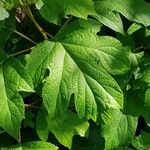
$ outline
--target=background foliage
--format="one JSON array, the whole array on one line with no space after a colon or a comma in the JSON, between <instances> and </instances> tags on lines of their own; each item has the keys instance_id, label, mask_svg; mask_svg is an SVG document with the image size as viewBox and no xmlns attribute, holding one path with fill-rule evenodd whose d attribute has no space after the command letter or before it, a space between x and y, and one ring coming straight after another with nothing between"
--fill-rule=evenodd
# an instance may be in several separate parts
<instances>
[{"instance_id":1,"label":"background foliage","mask_svg":"<svg viewBox=\"0 0 150 150\"><path fill-rule=\"evenodd\" d=\"M0 107L0 143L1 149L11 149L15 150L19 149L56 150L56 149L65 150L69 149L74 150L108 150L110 149L145 150L150 148L150 90L149 86L150 82L150 60L149 56L150 44L150 5L148 1L140 0L66 0L29 0L1 0L0 4Z\"/></svg>"}]
</instances>

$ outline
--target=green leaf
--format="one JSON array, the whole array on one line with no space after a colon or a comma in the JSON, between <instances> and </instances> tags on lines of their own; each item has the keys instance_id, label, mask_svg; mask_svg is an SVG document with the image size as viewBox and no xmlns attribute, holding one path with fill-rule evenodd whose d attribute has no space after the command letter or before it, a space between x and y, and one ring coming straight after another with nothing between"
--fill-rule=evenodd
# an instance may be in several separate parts
<instances>
[{"instance_id":1,"label":"green leaf","mask_svg":"<svg viewBox=\"0 0 150 150\"><path fill-rule=\"evenodd\" d=\"M5 60L6 56L6 55L0 48L0 63L1 63Z\"/></svg>"},{"instance_id":2,"label":"green leaf","mask_svg":"<svg viewBox=\"0 0 150 150\"><path fill-rule=\"evenodd\" d=\"M126 101L125 99L124 108L124 113L128 115L131 115L135 117L143 116L147 123L150 123L149 112L150 114L150 107L145 106L145 98L144 100L145 95L145 91L138 90L134 91L130 90L129 92L128 90Z\"/></svg>"},{"instance_id":3,"label":"green leaf","mask_svg":"<svg viewBox=\"0 0 150 150\"><path fill-rule=\"evenodd\" d=\"M129 67L128 52L124 50L124 49L119 41L113 38L109 37L98 37L95 32L99 29L99 25L95 22L91 22L80 20L71 24L57 35L56 42L52 42L46 41L40 44L34 48L31 54L28 62L26 68L33 79L35 85L40 82L44 75L45 69L48 68L49 70L49 76L45 79L45 83L43 87L43 100L44 104L48 111L49 117L54 117L58 112L61 114L66 111L69 105L70 96L73 94L75 95L75 106L77 111L80 118L84 117L89 118L96 120L97 116L97 107L96 103L98 103L100 112L102 108L111 107L118 109L122 108L123 104L123 96L121 90L115 81L110 75L107 71L116 74L121 74L125 72Z\"/></svg>"},{"instance_id":4,"label":"green leaf","mask_svg":"<svg viewBox=\"0 0 150 150\"><path fill-rule=\"evenodd\" d=\"M52 120L49 118L47 113L41 110L37 121L37 132L40 138L46 140L44 136L46 136L47 138L48 132L52 132L61 144L69 148L71 148L72 144L72 139L74 135L86 136L85 135L85 134L88 129L89 125L87 121L84 121L80 120L76 114L69 111L65 114L62 116L56 117L56 118ZM46 119L45 121L41 118L45 117ZM47 124L46 126L41 123ZM40 122L43 120L45 122ZM44 128L43 128L44 126L46 127Z\"/></svg>"},{"instance_id":5,"label":"green leaf","mask_svg":"<svg viewBox=\"0 0 150 150\"><path fill-rule=\"evenodd\" d=\"M0 111L2 112L0 115L0 126L5 129L8 133L17 139L18 137L19 132L22 119L24 118L24 105L23 101L21 97L18 93L20 91L29 92L33 92L33 88L32 81L30 77L27 73L24 68L20 63L13 59L12 58L8 58L7 60L0 64L0 90L1 88L0 97Z\"/></svg>"},{"instance_id":6,"label":"green leaf","mask_svg":"<svg viewBox=\"0 0 150 150\"><path fill-rule=\"evenodd\" d=\"M108 14L108 10L104 8L102 8L98 10L97 11L97 7L96 6L97 14L95 13L96 14L92 16L95 17L95 18L106 26L112 29L113 30L121 33L124 34L123 24L120 16L119 13L113 12L109 12Z\"/></svg>"},{"instance_id":7,"label":"green leaf","mask_svg":"<svg viewBox=\"0 0 150 150\"><path fill-rule=\"evenodd\" d=\"M101 11L106 10L106 12L108 15L109 17L109 13L111 13L113 11L119 12L120 13L128 19L135 22L143 24L145 26L149 26L150 24L150 18L149 20L150 12L150 4L146 2L143 0L114 0L116 1L108 0L94 0L95 2L95 8L96 12L100 13Z\"/></svg>"},{"instance_id":8,"label":"green leaf","mask_svg":"<svg viewBox=\"0 0 150 150\"><path fill-rule=\"evenodd\" d=\"M29 4L33 4L37 2L39 0L24 0L26 1L22 0L4 0L4 4L5 8L9 10L20 5L25 4L23 3Z\"/></svg>"},{"instance_id":9,"label":"green leaf","mask_svg":"<svg viewBox=\"0 0 150 150\"><path fill-rule=\"evenodd\" d=\"M32 142L24 143L20 145L12 146L5 148L1 148L1 150L30 150L28 149L33 150L55 150L59 149L55 146L51 144L46 142L36 141L34 142Z\"/></svg>"},{"instance_id":10,"label":"green leaf","mask_svg":"<svg viewBox=\"0 0 150 150\"><path fill-rule=\"evenodd\" d=\"M24 127L28 127L28 126L32 128L34 128L35 124L33 120L34 116L35 117L33 113L31 111L27 110L26 109L25 115L25 119L23 123Z\"/></svg>"},{"instance_id":11,"label":"green leaf","mask_svg":"<svg viewBox=\"0 0 150 150\"><path fill-rule=\"evenodd\" d=\"M127 31L129 35L131 35L135 33L137 31L142 28L142 25L135 23L133 23L128 29Z\"/></svg>"},{"instance_id":12,"label":"green leaf","mask_svg":"<svg viewBox=\"0 0 150 150\"><path fill-rule=\"evenodd\" d=\"M137 137L135 137L132 143L134 147L138 150L146 150L150 148L150 143L149 138L150 140L150 134L146 132L142 132L141 136Z\"/></svg>"},{"instance_id":13,"label":"green leaf","mask_svg":"<svg viewBox=\"0 0 150 150\"><path fill-rule=\"evenodd\" d=\"M145 106L150 106L150 88L148 88L145 94Z\"/></svg>"},{"instance_id":14,"label":"green leaf","mask_svg":"<svg viewBox=\"0 0 150 150\"><path fill-rule=\"evenodd\" d=\"M149 84L150 82L150 69L149 62L145 62L145 64L141 70L141 77L140 81L141 81L145 82ZM147 61L149 61L148 59Z\"/></svg>"},{"instance_id":15,"label":"green leaf","mask_svg":"<svg viewBox=\"0 0 150 150\"><path fill-rule=\"evenodd\" d=\"M62 1L60 0L54 0L56 1L51 0L47 1L48 0L42 0L44 4L42 8L40 10L41 15L47 20L50 22L57 24L59 24L61 22L61 18L65 16L70 14L71 15L81 18L87 18L87 16L94 13L94 9L92 0L64 0L62 4Z\"/></svg>"},{"instance_id":16,"label":"green leaf","mask_svg":"<svg viewBox=\"0 0 150 150\"><path fill-rule=\"evenodd\" d=\"M49 124L49 130L54 134L61 144L62 144L67 147L71 148L72 142L72 138L74 134L79 134L81 136L85 136L85 134L87 130L89 125L88 126L88 122L84 121L80 121L80 119L75 114L70 112L71 113L69 113L65 116L63 118L59 118L48 122Z\"/></svg>"},{"instance_id":17,"label":"green leaf","mask_svg":"<svg viewBox=\"0 0 150 150\"><path fill-rule=\"evenodd\" d=\"M49 133L49 129L47 120L48 116L48 115L44 107L42 107L42 108L38 113L36 121L36 130L38 135L42 141L47 141Z\"/></svg>"},{"instance_id":18,"label":"green leaf","mask_svg":"<svg viewBox=\"0 0 150 150\"><path fill-rule=\"evenodd\" d=\"M4 0L4 7L9 10L13 8L14 7L19 5L21 1L19 0Z\"/></svg>"},{"instance_id":19,"label":"green leaf","mask_svg":"<svg viewBox=\"0 0 150 150\"><path fill-rule=\"evenodd\" d=\"M5 19L6 18L10 17L9 16L9 14L4 7L4 5L2 1L0 1L0 21Z\"/></svg>"},{"instance_id":20,"label":"green leaf","mask_svg":"<svg viewBox=\"0 0 150 150\"><path fill-rule=\"evenodd\" d=\"M96 123L90 122L90 125L87 136L86 137L86 138L81 137L77 136L76 135L73 139L73 143L71 149L72 150L104 150L104 146L105 142L103 137L101 137L101 130L100 125L96 125Z\"/></svg>"},{"instance_id":21,"label":"green leaf","mask_svg":"<svg viewBox=\"0 0 150 150\"><path fill-rule=\"evenodd\" d=\"M43 6L44 4L42 0L38 0L36 3L36 8L40 10Z\"/></svg>"},{"instance_id":22,"label":"green leaf","mask_svg":"<svg viewBox=\"0 0 150 150\"><path fill-rule=\"evenodd\" d=\"M59 32L56 37L57 37L57 41L60 41L63 45L65 49L67 49L69 54L76 59L84 59L81 61L86 61L91 62L92 66L98 67L100 66L106 70L110 73L116 75L120 74L124 74L130 68L129 55L128 49L124 47L123 46L117 39L107 36L97 36L96 34L99 30L99 24L95 21L89 21L89 22L82 20L78 20L78 21L70 23L67 27Z\"/></svg>"},{"instance_id":23,"label":"green leaf","mask_svg":"<svg viewBox=\"0 0 150 150\"><path fill-rule=\"evenodd\" d=\"M3 50L4 50L5 45L10 36L13 31L14 29L15 31L15 22L16 24L15 19L15 14L13 10L11 13L10 11L10 15L9 18L2 21L0 21L0 38L1 36L0 41L0 52L1 50L0 54L2 51Z\"/></svg>"},{"instance_id":24,"label":"green leaf","mask_svg":"<svg viewBox=\"0 0 150 150\"><path fill-rule=\"evenodd\" d=\"M125 146L130 144L135 134L135 133L137 126L137 118L131 116L127 116L123 114L118 110L113 109L106 111L105 114L102 114L102 121L103 119L102 126L102 135L105 139L105 149L113 149L119 146Z\"/></svg>"}]
</instances>

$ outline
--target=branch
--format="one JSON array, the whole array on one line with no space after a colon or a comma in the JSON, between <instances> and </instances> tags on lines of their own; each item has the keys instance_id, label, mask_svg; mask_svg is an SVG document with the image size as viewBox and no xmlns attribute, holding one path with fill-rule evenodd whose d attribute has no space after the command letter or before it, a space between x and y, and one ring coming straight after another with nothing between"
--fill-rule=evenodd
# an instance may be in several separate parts
<instances>
[{"instance_id":1,"label":"branch","mask_svg":"<svg viewBox=\"0 0 150 150\"><path fill-rule=\"evenodd\" d=\"M34 48L33 47L23 50L22 49L21 51L8 55L12 57L17 56L24 53L25 53L30 51Z\"/></svg>"},{"instance_id":2,"label":"branch","mask_svg":"<svg viewBox=\"0 0 150 150\"><path fill-rule=\"evenodd\" d=\"M49 39L48 38L41 26L39 25L33 15L29 6L27 5L25 5L24 9L25 7L25 11L28 16L34 24L38 30L42 35L45 40Z\"/></svg>"},{"instance_id":3,"label":"branch","mask_svg":"<svg viewBox=\"0 0 150 150\"><path fill-rule=\"evenodd\" d=\"M15 30L12 31L17 34L23 38L34 44L38 44L36 42L23 34Z\"/></svg>"},{"instance_id":4,"label":"branch","mask_svg":"<svg viewBox=\"0 0 150 150\"><path fill-rule=\"evenodd\" d=\"M50 37L50 38L54 38L54 36L49 33L45 31L44 31L46 35Z\"/></svg>"}]
</instances>

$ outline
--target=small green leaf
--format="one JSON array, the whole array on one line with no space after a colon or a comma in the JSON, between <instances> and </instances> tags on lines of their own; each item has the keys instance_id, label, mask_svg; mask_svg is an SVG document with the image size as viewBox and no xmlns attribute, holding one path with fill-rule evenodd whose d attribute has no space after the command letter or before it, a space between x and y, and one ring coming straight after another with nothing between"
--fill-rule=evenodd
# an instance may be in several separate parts
<instances>
[{"instance_id":1,"label":"small green leaf","mask_svg":"<svg viewBox=\"0 0 150 150\"><path fill-rule=\"evenodd\" d=\"M19 5L21 1L19 0L4 0L4 7L9 10L13 8L14 7L18 6Z\"/></svg>"},{"instance_id":2,"label":"small green leaf","mask_svg":"<svg viewBox=\"0 0 150 150\"><path fill-rule=\"evenodd\" d=\"M48 120L49 126L49 130L54 134L61 144L62 144L67 147L71 148L73 135L75 134L79 134L81 136L85 136L86 131L87 131L89 124L88 126L88 122L84 121L82 121L73 113L69 112L67 115L61 118L56 118L55 120L49 121Z\"/></svg>"},{"instance_id":3,"label":"small green leaf","mask_svg":"<svg viewBox=\"0 0 150 150\"><path fill-rule=\"evenodd\" d=\"M109 14L106 8L106 11L104 7L104 9L102 8L98 10L97 13L98 14L93 15L95 18L106 26L107 26L113 30L118 32L124 34L123 24L120 16L119 13L115 12L109 12Z\"/></svg>"},{"instance_id":4,"label":"small green leaf","mask_svg":"<svg viewBox=\"0 0 150 150\"><path fill-rule=\"evenodd\" d=\"M2 1L0 1L0 21L5 19L9 17L9 14L4 7L4 5Z\"/></svg>"},{"instance_id":5,"label":"small green leaf","mask_svg":"<svg viewBox=\"0 0 150 150\"><path fill-rule=\"evenodd\" d=\"M3 0L4 2L4 8L8 10L10 10L14 8L18 7L22 5L22 6L26 4L30 5L33 4L37 4L38 7L41 6L42 2L42 0L24 0L26 1L22 0Z\"/></svg>"},{"instance_id":6,"label":"small green leaf","mask_svg":"<svg viewBox=\"0 0 150 150\"><path fill-rule=\"evenodd\" d=\"M42 107L42 108L38 113L36 121L36 130L38 135L42 141L47 141L49 133L49 129L47 120L48 116L48 115L44 107Z\"/></svg>"},{"instance_id":7,"label":"small green leaf","mask_svg":"<svg viewBox=\"0 0 150 150\"><path fill-rule=\"evenodd\" d=\"M142 25L135 23L133 23L128 29L128 31L127 31L129 35L131 35L138 30L142 28Z\"/></svg>"},{"instance_id":8,"label":"small green leaf","mask_svg":"<svg viewBox=\"0 0 150 150\"><path fill-rule=\"evenodd\" d=\"M40 10L43 6L44 4L42 0L38 0L35 5L36 5L36 8Z\"/></svg>"},{"instance_id":9,"label":"small green leaf","mask_svg":"<svg viewBox=\"0 0 150 150\"><path fill-rule=\"evenodd\" d=\"M105 149L113 149L119 146L122 146L130 144L134 136L137 126L137 118L131 116L127 116L123 114L118 110L116 110L112 109L107 111L103 114L102 115L102 135L105 139Z\"/></svg>"},{"instance_id":10,"label":"small green leaf","mask_svg":"<svg viewBox=\"0 0 150 150\"><path fill-rule=\"evenodd\" d=\"M58 117L54 117L56 118L52 120L48 117L48 114L44 111L40 111L40 113L38 117L37 128L37 132L40 138L46 140L45 138L47 137L48 133L48 132L52 132L61 144L69 148L71 148L72 143L72 139L74 135L86 136L85 135L85 134L88 129L89 125L87 121L81 120L80 120L76 114L69 111L65 114ZM43 117L45 117L46 120L44 122L41 122ZM48 125L44 125L45 123ZM46 126L45 127L45 128L42 127ZM43 126L42 124L43 123Z\"/></svg>"},{"instance_id":11,"label":"small green leaf","mask_svg":"<svg viewBox=\"0 0 150 150\"><path fill-rule=\"evenodd\" d=\"M144 117L144 118L148 124L149 122L150 124L149 112L150 114L150 107L145 106L145 98L144 100L145 95L145 91L138 90L134 91L130 90L129 92L128 90L126 101L125 99L124 108L124 113L128 115L131 115L135 117L139 117L140 116Z\"/></svg>"},{"instance_id":12,"label":"small green leaf","mask_svg":"<svg viewBox=\"0 0 150 150\"><path fill-rule=\"evenodd\" d=\"M148 88L145 94L145 106L150 106L150 88Z\"/></svg>"},{"instance_id":13,"label":"small green leaf","mask_svg":"<svg viewBox=\"0 0 150 150\"><path fill-rule=\"evenodd\" d=\"M0 21L0 38L1 36L0 41L0 52L1 54L2 50L4 50L5 45L7 41L10 37L10 36L13 31L14 29L15 31L15 24L16 26L15 22L16 24L15 19L15 15L14 11L11 11L10 14L9 18L6 19L2 21Z\"/></svg>"},{"instance_id":14,"label":"small green leaf","mask_svg":"<svg viewBox=\"0 0 150 150\"><path fill-rule=\"evenodd\" d=\"M150 140L150 134L146 132L142 132L141 136L137 137L136 136L132 142L133 146L138 150L148 150L150 147L150 143L149 138Z\"/></svg>"},{"instance_id":15,"label":"small green leaf","mask_svg":"<svg viewBox=\"0 0 150 150\"><path fill-rule=\"evenodd\" d=\"M149 84L150 82L150 67L148 63L146 62L145 64L147 65L143 66L143 68L141 70L141 79L140 80ZM148 61L149 61L149 60L148 59Z\"/></svg>"},{"instance_id":16,"label":"small green leaf","mask_svg":"<svg viewBox=\"0 0 150 150\"><path fill-rule=\"evenodd\" d=\"M32 128L34 128L35 124L33 120L33 117L35 117L33 113L28 110L26 110L25 115L25 119L23 123L24 127L28 127L28 126Z\"/></svg>"}]
</instances>

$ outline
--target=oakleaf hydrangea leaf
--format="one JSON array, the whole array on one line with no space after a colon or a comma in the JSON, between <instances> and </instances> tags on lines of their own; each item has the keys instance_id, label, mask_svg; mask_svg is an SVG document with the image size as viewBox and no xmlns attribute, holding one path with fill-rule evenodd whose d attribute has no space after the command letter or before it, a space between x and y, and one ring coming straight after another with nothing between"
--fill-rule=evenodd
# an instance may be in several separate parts
<instances>
[{"instance_id":1,"label":"oakleaf hydrangea leaf","mask_svg":"<svg viewBox=\"0 0 150 150\"><path fill-rule=\"evenodd\" d=\"M26 68L33 79L34 85L36 85L41 82L41 80L44 75L46 68L49 70L49 75L45 80L44 78L45 83L43 87L42 95L44 104L47 109L50 118L52 118L57 114L63 114L68 108L71 94L74 94L75 102L75 107L77 111L80 118L91 118L95 121L98 115L97 110L97 105L99 105L99 113L103 108L110 107L118 109L122 108L123 104L123 96L122 92L120 88L116 82L111 76L108 72L116 74L120 74L125 72L129 67L128 53L123 47L119 41L113 38L109 37L99 37L95 34L99 29L99 23L82 20L78 20L68 26L67 29L62 30L56 37L56 42L45 41L34 48L29 58Z\"/></svg>"},{"instance_id":2,"label":"oakleaf hydrangea leaf","mask_svg":"<svg viewBox=\"0 0 150 150\"><path fill-rule=\"evenodd\" d=\"M52 120L48 117L47 113L43 110L42 109L39 113L37 120L37 132L39 136L39 137L43 139L44 136L48 137L48 133L51 132L53 133L60 143L69 148L71 148L72 143L72 139L74 135L86 136L85 135L88 129L89 125L89 124L87 121L81 120L79 118L76 114L69 111L64 115L60 117L60 116ZM44 124L41 124L41 120L42 122ZM45 118L45 120L42 119ZM44 139L47 140L47 139L48 138Z\"/></svg>"},{"instance_id":3,"label":"oakleaf hydrangea leaf","mask_svg":"<svg viewBox=\"0 0 150 150\"><path fill-rule=\"evenodd\" d=\"M102 135L105 139L105 149L113 149L119 146L122 146L130 144L135 134L135 133L137 126L137 118L135 117L123 115L121 111L113 109L109 110L108 110L103 114L102 115L102 120L103 120L101 124L102 126Z\"/></svg>"},{"instance_id":4,"label":"oakleaf hydrangea leaf","mask_svg":"<svg viewBox=\"0 0 150 150\"><path fill-rule=\"evenodd\" d=\"M91 62L92 62L95 67L99 67L100 66L106 70L110 73L115 75L124 74L130 68L129 55L130 54L128 49L122 46L122 45L117 39L107 36L96 36L96 35L99 30L99 23L91 21L92 22L88 21L81 20L79 21L73 22L70 24L64 29L59 32L56 37L58 41L60 41L67 50L68 48L68 52L71 56L72 51L75 51L72 57L77 57L78 59L84 56L83 60L84 59L83 61L87 60ZM86 51L88 55L83 56ZM70 46L73 50L70 51ZM86 49L83 50L84 46ZM124 55L125 57L121 56ZM80 40L83 39L82 41ZM77 53L80 52L79 54Z\"/></svg>"},{"instance_id":5,"label":"oakleaf hydrangea leaf","mask_svg":"<svg viewBox=\"0 0 150 150\"><path fill-rule=\"evenodd\" d=\"M143 0L94 0L95 2L95 9L97 13L101 14L101 13L104 9L107 12L108 16L113 11L119 12L120 13L128 19L135 22L143 24L145 26L149 26L150 24L150 18L149 20L150 12L150 4L146 2Z\"/></svg>"},{"instance_id":6,"label":"oakleaf hydrangea leaf","mask_svg":"<svg viewBox=\"0 0 150 150\"><path fill-rule=\"evenodd\" d=\"M8 133L17 139L18 137L19 132L22 119L24 118L24 106L23 101L21 97L18 92L21 91L29 92L33 92L33 88L32 81L30 77L27 73L22 65L17 61L11 58L8 58L0 64L0 90L1 88L0 97L0 112L1 110L0 117L0 126L5 129Z\"/></svg>"},{"instance_id":7,"label":"oakleaf hydrangea leaf","mask_svg":"<svg viewBox=\"0 0 150 150\"><path fill-rule=\"evenodd\" d=\"M59 141L61 143L65 146L71 148L73 135L75 134L79 134L81 136L85 136L86 130L87 132L88 126L89 126L87 121L80 121L80 120L77 115L74 115L76 114L69 112L71 113L69 113L65 116L61 118L56 119L51 121L49 120L48 122L49 126L49 130L54 134Z\"/></svg>"},{"instance_id":8,"label":"oakleaf hydrangea leaf","mask_svg":"<svg viewBox=\"0 0 150 150\"><path fill-rule=\"evenodd\" d=\"M66 15L70 15L68 14L81 18L87 18L87 16L94 13L95 12L94 9L92 0L64 0L63 2L60 0L42 0L44 4L42 8L40 10L41 15L47 20L56 24L60 23L61 18L65 16Z\"/></svg>"},{"instance_id":9,"label":"oakleaf hydrangea leaf","mask_svg":"<svg viewBox=\"0 0 150 150\"><path fill-rule=\"evenodd\" d=\"M96 14L92 17L94 17L99 21L106 26L107 26L113 30L121 33L124 34L123 24L120 16L119 13L110 11L108 13L108 10L104 8L102 8L96 13L98 14L94 13Z\"/></svg>"}]
</instances>

